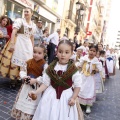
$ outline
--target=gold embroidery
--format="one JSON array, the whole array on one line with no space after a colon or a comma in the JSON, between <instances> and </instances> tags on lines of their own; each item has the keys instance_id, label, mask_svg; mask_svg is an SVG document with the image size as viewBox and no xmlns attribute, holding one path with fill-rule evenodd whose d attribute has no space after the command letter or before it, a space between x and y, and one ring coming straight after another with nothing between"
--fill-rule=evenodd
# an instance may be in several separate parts
<instances>
[{"instance_id":1,"label":"gold embroidery","mask_svg":"<svg viewBox=\"0 0 120 120\"><path fill-rule=\"evenodd\" d=\"M86 76L94 75L93 71L91 74L90 71L90 66L87 71L86 69L86 66L88 62L86 60L83 64L82 71L82 73ZM92 64L92 70L96 70L96 64Z\"/></svg>"}]
</instances>

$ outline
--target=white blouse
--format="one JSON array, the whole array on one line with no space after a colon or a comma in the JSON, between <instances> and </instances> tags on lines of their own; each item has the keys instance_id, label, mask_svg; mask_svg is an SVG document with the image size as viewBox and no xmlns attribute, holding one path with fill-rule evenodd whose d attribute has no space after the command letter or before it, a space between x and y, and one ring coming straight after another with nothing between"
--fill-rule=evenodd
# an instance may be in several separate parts
<instances>
[{"instance_id":1,"label":"white blouse","mask_svg":"<svg viewBox=\"0 0 120 120\"><path fill-rule=\"evenodd\" d=\"M73 86L76 87L81 87L81 81L82 83L81 75L78 70L72 77ZM67 69L68 64L64 65L61 65L61 64L57 62L56 67L55 65L54 69L56 72L60 70L61 71L65 72ZM43 84L45 84L46 86L50 86L51 82L51 80L49 76L48 76L46 72L43 74L43 82L42 80ZM71 85L71 87L72 87L72 86Z\"/></svg>"},{"instance_id":2,"label":"white blouse","mask_svg":"<svg viewBox=\"0 0 120 120\"><path fill-rule=\"evenodd\" d=\"M24 28L24 34L27 36L25 37L30 37L30 36L35 34L36 30L36 25L31 21L29 25L24 18L19 18L17 19L16 19L13 25L13 28L17 28L19 30L23 24Z\"/></svg>"},{"instance_id":3,"label":"white blouse","mask_svg":"<svg viewBox=\"0 0 120 120\"><path fill-rule=\"evenodd\" d=\"M98 58L94 57L91 61L88 57L88 55L85 55L85 56L81 58L79 63L79 67L83 67L82 66L86 60L88 64L86 66L88 69L90 66L90 72L92 72L92 64L96 64L96 68L100 71L102 71L102 65L101 67L99 60L98 62Z\"/></svg>"}]
</instances>

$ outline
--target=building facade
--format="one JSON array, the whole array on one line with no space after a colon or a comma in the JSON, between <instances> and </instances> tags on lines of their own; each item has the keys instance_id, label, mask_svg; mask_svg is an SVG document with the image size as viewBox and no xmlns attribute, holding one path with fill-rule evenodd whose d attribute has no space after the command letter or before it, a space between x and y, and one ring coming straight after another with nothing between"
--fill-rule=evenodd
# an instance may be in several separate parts
<instances>
[{"instance_id":1,"label":"building facade","mask_svg":"<svg viewBox=\"0 0 120 120\"><path fill-rule=\"evenodd\" d=\"M57 29L58 28L60 28L60 20L62 16L63 12L64 2L64 0L1 0L0 3L1 3L0 6L0 13L1 13L0 15L5 15L9 17L14 21L17 18L25 17L24 16L23 12L25 7L29 7L34 11L33 14L33 18L32 18L35 22L39 19L41 19L43 23L43 27L48 26L50 30L50 34L51 33Z\"/></svg>"}]
</instances>

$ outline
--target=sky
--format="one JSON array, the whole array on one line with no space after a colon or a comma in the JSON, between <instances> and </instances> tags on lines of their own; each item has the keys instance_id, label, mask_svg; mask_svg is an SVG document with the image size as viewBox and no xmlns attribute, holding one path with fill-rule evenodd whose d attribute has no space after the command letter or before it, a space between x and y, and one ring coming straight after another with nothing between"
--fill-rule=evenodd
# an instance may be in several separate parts
<instances>
[{"instance_id":1,"label":"sky","mask_svg":"<svg viewBox=\"0 0 120 120\"><path fill-rule=\"evenodd\" d=\"M119 15L120 7L120 1L118 0L112 0L111 7L110 16L109 23L107 29L107 38L109 41L109 45L112 46L114 46L112 45L116 43L115 42L117 39L117 31L120 30L120 13Z\"/></svg>"}]
</instances>

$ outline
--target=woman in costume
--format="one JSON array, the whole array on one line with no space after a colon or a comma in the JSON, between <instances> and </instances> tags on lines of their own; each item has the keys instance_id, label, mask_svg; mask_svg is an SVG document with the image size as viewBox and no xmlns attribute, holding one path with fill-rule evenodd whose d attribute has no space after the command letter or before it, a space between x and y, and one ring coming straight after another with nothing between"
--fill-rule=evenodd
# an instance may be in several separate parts
<instances>
[{"instance_id":1,"label":"woman in costume","mask_svg":"<svg viewBox=\"0 0 120 120\"><path fill-rule=\"evenodd\" d=\"M13 25L13 29L11 37L11 39L8 44L7 43L3 50L0 57L1 61L0 66L0 72L3 77L9 77L12 81L19 78L19 75L20 67L24 66L27 60L31 59L33 57L33 53L34 37L33 37L36 27L36 26L31 20L32 15L33 13L31 9L30 8L26 8L24 11L24 14L25 18L20 18L16 19Z\"/></svg>"}]
</instances>

